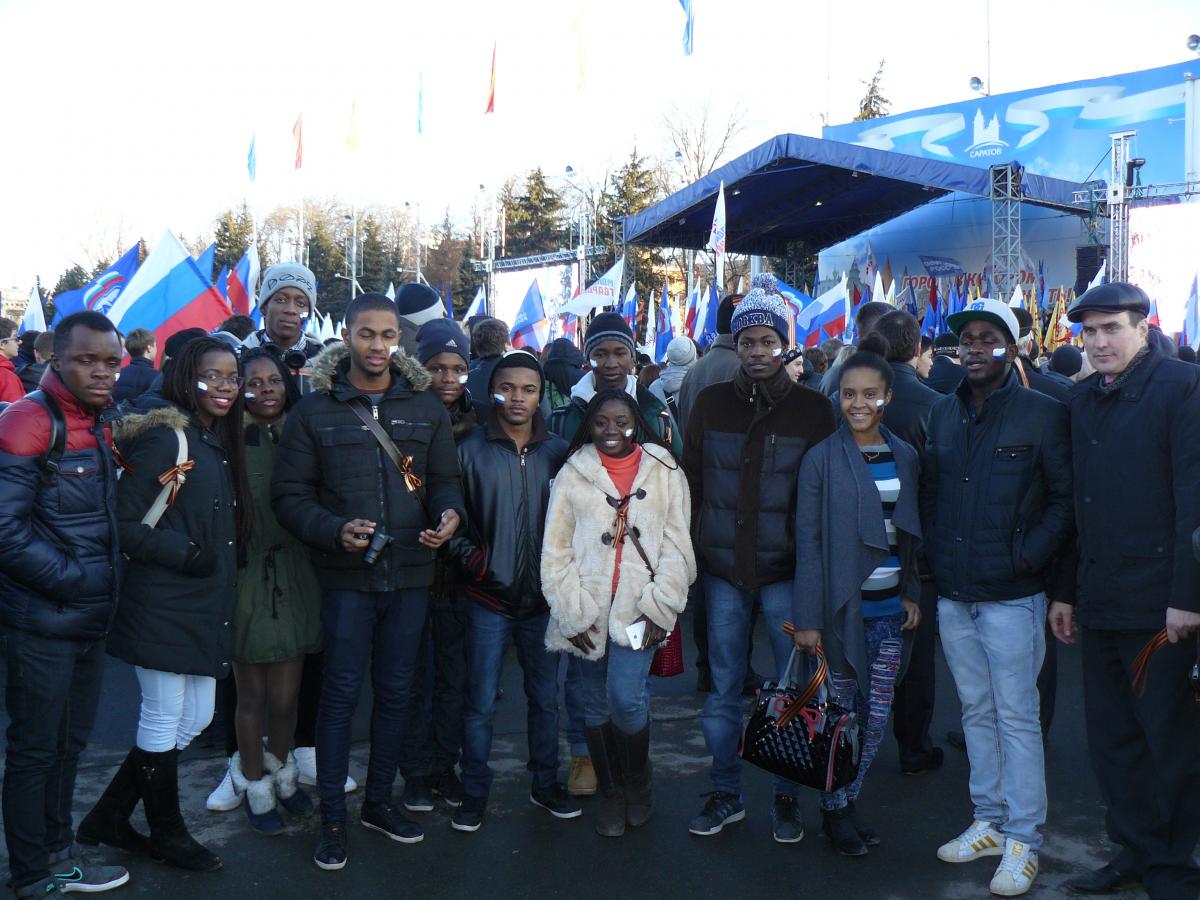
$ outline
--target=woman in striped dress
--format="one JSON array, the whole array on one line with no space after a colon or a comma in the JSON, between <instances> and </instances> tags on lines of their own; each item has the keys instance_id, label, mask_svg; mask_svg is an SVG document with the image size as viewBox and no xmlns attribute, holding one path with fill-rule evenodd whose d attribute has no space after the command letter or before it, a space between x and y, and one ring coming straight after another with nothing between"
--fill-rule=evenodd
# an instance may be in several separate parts
<instances>
[{"instance_id":1,"label":"woman in striped dress","mask_svg":"<svg viewBox=\"0 0 1200 900\"><path fill-rule=\"evenodd\" d=\"M796 528L797 562L793 612L796 648L811 653L823 646L830 672L830 692L840 705L856 709L863 736L861 765L855 782L822 798L823 830L840 854L860 857L881 842L876 832L864 824L855 807L865 777L878 750L913 633L920 620L915 552L920 536L918 505L918 456L913 448L881 425L884 411L891 398L893 377L882 338L870 334L842 367L838 397L843 421L838 431L806 455L799 473Z\"/></svg>"}]
</instances>

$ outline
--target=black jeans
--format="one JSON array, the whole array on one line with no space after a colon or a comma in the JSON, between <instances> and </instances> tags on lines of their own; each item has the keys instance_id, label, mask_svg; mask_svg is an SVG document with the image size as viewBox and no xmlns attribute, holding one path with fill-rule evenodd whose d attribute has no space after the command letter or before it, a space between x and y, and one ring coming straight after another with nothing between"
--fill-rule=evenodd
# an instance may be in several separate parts
<instances>
[{"instance_id":1,"label":"black jeans","mask_svg":"<svg viewBox=\"0 0 1200 900\"><path fill-rule=\"evenodd\" d=\"M446 599L436 599L431 602L421 654L410 710L410 723L406 735L401 771L405 778L428 776L450 770L458 763L462 748L464 696L467 678L465 597L456 596Z\"/></svg>"},{"instance_id":2,"label":"black jeans","mask_svg":"<svg viewBox=\"0 0 1200 900\"><path fill-rule=\"evenodd\" d=\"M923 768L928 762L933 748L930 733L935 701L935 661L937 622L937 590L933 580L923 581L918 605L921 613L921 621L914 636L907 667L902 679L896 686L892 710L893 718L893 734L898 744L901 767Z\"/></svg>"},{"instance_id":3,"label":"black jeans","mask_svg":"<svg viewBox=\"0 0 1200 900\"><path fill-rule=\"evenodd\" d=\"M12 887L21 888L49 877L49 855L73 844L71 810L79 756L87 744L96 716L104 662L104 642L61 639L14 630L7 635L7 674L6 703L9 719L3 789L3 813Z\"/></svg>"},{"instance_id":4,"label":"black jeans","mask_svg":"<svg viewBox=\"0 0 1200 900\"><path fill-rule=\"evenodd\" d=\"M1114 864L1122 871L1139 876L1151 898L1195 900L1200 894L1200 872L1193 857L1200 832L1200 710L1186 677L1198 651L1195 638L1163 647L1151 659L1145 694L1138 697L1131 688L1133 660L1154 633L1105 631L1083 628L1081 634L1087 739L1091 761L1107 811L1106 822L1109 838L1122 849Z\"/></svg>"},{"instance_id":5,"label":"black jeans","mask_svg":"<svg viewBox=\"0 0 1200 900\"><path fill-rule=\"evenodd\" d=\"M327 821L346 821L345 784L348 771L352 721L369 661L374 697L370 730L371 745L365 799L371 802L389 801L397 771L421 647L421 640L428 608L428 587L387 592L331 591L323 592L321 616L325 640L325 668L317 722L317 777L322 817Z\"/></svg>"}]
</instances>

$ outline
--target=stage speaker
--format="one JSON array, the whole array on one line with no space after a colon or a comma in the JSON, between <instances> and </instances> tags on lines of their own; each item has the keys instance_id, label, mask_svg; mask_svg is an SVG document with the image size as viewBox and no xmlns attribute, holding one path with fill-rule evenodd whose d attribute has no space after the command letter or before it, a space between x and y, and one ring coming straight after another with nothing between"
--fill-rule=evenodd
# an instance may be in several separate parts
<instances>
[{"instance_id":1,"label":"stage speaker","mask_svg":"<svg viewBox=\"0 0 1200 900\"><path fill-rule=\"evenodd\" d=\"M1082 295L1108 256L1109 245L1090 244L1076 247L1076 282L1074 288L1076 296Z\"/></svg>"}]
</instances>

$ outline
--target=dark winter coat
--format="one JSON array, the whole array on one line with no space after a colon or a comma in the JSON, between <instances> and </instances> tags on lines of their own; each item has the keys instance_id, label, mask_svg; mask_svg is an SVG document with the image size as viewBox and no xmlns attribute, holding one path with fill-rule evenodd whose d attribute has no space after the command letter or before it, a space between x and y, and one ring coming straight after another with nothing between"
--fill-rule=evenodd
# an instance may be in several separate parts
<instances>
[{"instance_id":1,"label":"dark winter coat","mask_svg":"<svg viewBox=\"0 0 1200 900\"><path fill-rule=\"evenodd\" d=\"M795 563L794 537L796 484L800 464L807 451L835 431L832 408L826 397L791 382L782 367L775 377L789 386L773 405L759 392L756 399L743 392L740 382L732 381L711 385L701 393L688 421L683 462L691 490L694 545L706 571L746 591L793 578Z\"/></svg>"},{"instance_id":2,"label":"dark winter coat","mask_svg":"<svg viewBox=\"0 0 1200 900\"><path fill-rule=\"evenodd\" d=\"M964 372L962 367L944 355L935 355L932 364L929 376L926 380L926 385L941 394L951 394L963 380Z\"/></svg>"},{"instance_id":3,"label":"dark winter coat","mask_svg":"<svg viewBox=\"0 0 1200 900\"><path fill-rule=\"evenodd\" d=\"M229 675L232 643L231 622L236 602L237 561L234 484L229 461L215 434L177 405L170 404L122 419L116 428L117 447L125 464L118 491L118 516L121 551L129 561L117 613L108 643L109 653L133 665L155 670L220 678ZM176 466L178 445L175 427L185 430L188 457L194 464L172 503L153 529L141 522L161 490L159 476ZM194 543L215 553L217 568L207 576L186 575L182 570Z\"/></svg>"},{"instance_id":4,"label":"dark winter coat","mask_svg":"<svg viewBox=\"0 0 1200 900\"><path fill-rule=\"evenodd\" d=\"M703 355L691 365L680 386L676 399L680 431L686 432L689 415L700 393L710 385L730 381L741 366L736 353L733 336L729 334L719 334Z\"/></svg>"},{"instance_id":5,"label":"dark winter coat","mask_svg":"<svg viewBox=\"0 0 1200 900\"><path fill-rule=\"evenodd\" d=\"M30 392L38 388L42 377L48 369L48 362L41 362L28 365L19 370L18 375L24 388L26 393Z\"/></svg>"},{"instance_id":6,"label":"dark winter coat","mask_svg":"<svg viewBox=\"0 0 1200 900\"><path fill-rule=\"evenodd\" d=\"M540 569L542 540L552 481L566 456L568 442L547 430L540 413L535 413L533 437L519 454L513 441L503 432L494 409L485 425L479 426L457 445L468 524L450 542L448 557L463 574L462 584L467 596L484 606L507 617L521 619L541 614L547 609L541 586Z\"/></svg>"},{"instance_id":7,"label":"dark winter coat","mask_svg":"<svg viewBox=\"0 0 1200 900\"><path fill-rule=\"evenodd\" d=\"M920 500L925 552L941 597L967 602L1016 599L1045 591L1047 565L1073 535L1071 447L1067 409L1060 403L1020 385L1014 370L1003 385L989 396L980 415L972 419L968 412L969 388L965 381L954 393L940 399L931 412L926 449L922 462Z\"/></svg>"},{"instance_id":8,"label":"dark winter coat","mask_svg":"<svg viewBox=\"0 0 1200 900\"><path fill-rule=\"evenodd\" d=\"M672 451L677 458L682 454L683 445L682 436L665 402L661 400L646 387L638 383L633 376L627 376L627 392L633 393L640 410L656 436L662 441L670 443ZM588 403L595 394L594 379L592 373L587 373L576 383L569 403L554 410L548 422L550 430L568 441L572 440L582 421Z\"/></svg>"},{"instance_id":9,"label":"dark winter coat","mask_svg":"<svg viewBox=\"0 0 1200 900\"><path fill-rule=\"evenodd\" d=\"M439 551L435 558L434 575L430 598L432 604L444 606L456 604L459 596L461 576L448 558L449 549L448 542ZM469 391L464 391L463 395L453 404L447 408L451 424L451 430L456 446L480 424Z\"/></svg>"},{"instance_id":10,"label":"dark winter coat","mask_svg":"<svg viewBox=\"0 0 1200 900\"><path fill-rule=\"evenodd\" d=\"M314 361L311 391L290 411L278 449L272 484L272 500L279 522L311 548L314 567L323 589L382 592L429 586L433 579L434 552L419 543L420 532L435 526L446 509L463 514L459 472L449 418L442 402L427 390L432 376L416 360L400 352L393 355L391 384L377 407L348 380L349 347L336 343ZM373 568L364 562L364 553L348 553L341 548L341 526L355 518L369 519L395 540L383 550ZM377 418L401 451L412 458L412 471L423 483L416 491L409 491L401 474L348 404L357 403Z\"/></svg>"},{"instance_id":11,"label":"dark winter coat","mask_svg":"<svg viewBox=\"0 0 1200 900\"><path fill-rule=\"evenodd\" d=\"M1070 385L1065 385L1038 370L1031 360L1026 356L1022 356L1021 361L1029 388L1054 399L1063 404L1069 403L1070 393Z\"/></svg>"},{"instance_id":12,"label":"dark winter coat","mask_svg":"<svg viewBox=\"0 0 1200 900\"><path fill-rule=\"evenodd\" d=\"M117 481L111 448L111 408L98 415L82 406L53 372L46 377L42 389L53 396L62 410L67 430L66 447L55 476L48 485L42 485L43 455L50 449L51 423L47 410L30 399L20 399L0 413L0 609L5 627L54 637L84 640L98 639L108 631L116 603L122 566L117 543Z\"/></svg>"},{"instance_id":13,"label":"dark winter coat","mask_svg":"<svg viewBox=\"0 0 1200 900\"><path fill-rule=\"evenodd\" d=\"M1200 612L1200 569L1192 550L1192 533L1200 523L1200 367L1163 357L1159 350L1151 350L1122 385L1106 395L1100 389L1100 375L1094 374L1075 387L1070 404L1075 486L1075 505L1080 555L1077 586L1077 615L1081 624L1091 628L1121 630L1157 630L1163 628L1166 607Z\"/></svg>"},{"instance_id":14,"label":"dark winter coat","mask_svg":"<svg viewBox=\"0 0 1200 900\"><path fill-rule=\"evenodd\" d=\"M470 366L468 375L467 390L476 405L477 414L481 420L485 419L487 410L490 406L490 392L489 388L492 371L501 358L501 354L476 359Z\"/></svg>"},{"instance_id":15,"label":"dark winter coat","mask_svg":"<svg viewBox=\"0 0 1200 900\"><path fill-rule=\"evenodd\" d=\"M135 357L121 370L119 379L113 393L113 400L118 403L135 399L151 388L159 373L150 359L143 357Z\"/></svg>"},{"instance_id":16,"label":"dark winter coat","mask_svg":"<svg viewBox=\"0 0 1200 900\"><path fill-rule=\"evenodd\" d=\"M796 628L822 630L823 646L831 671L855 676L864 697L871 693L862 610L862 586L871 573L891 555L879 491L848 426L843 423L836 433L810 450L800 465L796 503L796 562L792 614ZM900 563L900 597L917 602L921 591L915 557L921 533L918 503L919 471L917 452L902 439L882 427L883 436L893 452L901 487L892 519L897 531L897 557ZM902 632L905 662L915 632Z\"/></svg>"},{"instance_id":17,"label":"dark winter coat","mask_svg":"<svg viewBox=\"0 0 1200 900\"><path fill-rule=\"evenodd\" d=\"M895 375L892 391L892 399L885 409L883 423L888 429L902 439L920 454L924 450L927 426L931 409L942 396L924 384L917 375L915 369L907 363L891 362L891 366Z\"/></svg>"}]
</instances>

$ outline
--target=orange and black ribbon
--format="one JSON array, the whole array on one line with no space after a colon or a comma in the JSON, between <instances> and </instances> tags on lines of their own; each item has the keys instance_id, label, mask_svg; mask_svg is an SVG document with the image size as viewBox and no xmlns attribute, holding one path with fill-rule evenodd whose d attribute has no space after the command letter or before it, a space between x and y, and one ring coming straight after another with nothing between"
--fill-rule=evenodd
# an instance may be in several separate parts
<instances>
[{"instance_id":1,"label":"orange and black ribbon","mask_svg":"<svg viewBox=\"0 0 1200 900\"><path fill-rule=\"evenodd\" d=\"M163 487L171 486L167 501L167 506L172 506L179 491L186 480L186 473L192 470L195 464L193 460L186 460L172 467L158 477L159 482Z\"/></svg>"}]
</instances>

